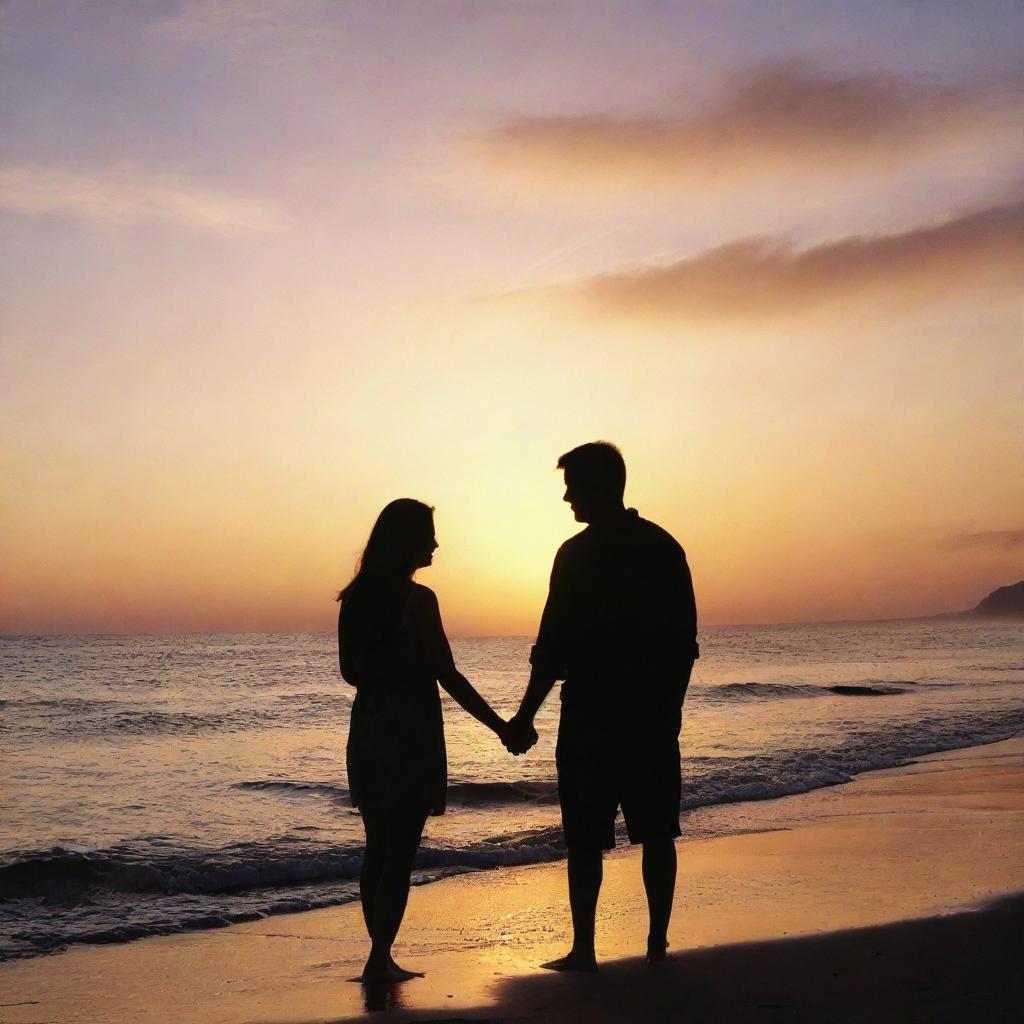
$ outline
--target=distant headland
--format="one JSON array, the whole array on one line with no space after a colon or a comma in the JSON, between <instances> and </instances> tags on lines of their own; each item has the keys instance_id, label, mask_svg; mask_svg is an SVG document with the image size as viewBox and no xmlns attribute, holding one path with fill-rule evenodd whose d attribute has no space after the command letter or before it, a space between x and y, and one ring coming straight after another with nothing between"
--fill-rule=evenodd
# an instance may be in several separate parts
<instances>
[{"instance_id":1,"label":"distant headland","mask_svg":"<svg viewBox=\"0 0 1024 1024\"><path fill-rule=\"evenodd\" d=\"M1024 620L1024 580L1014 584L998 588L983 599L971 610L960 614L967 617L978 618Z\"/></svg>"}]
</instances>

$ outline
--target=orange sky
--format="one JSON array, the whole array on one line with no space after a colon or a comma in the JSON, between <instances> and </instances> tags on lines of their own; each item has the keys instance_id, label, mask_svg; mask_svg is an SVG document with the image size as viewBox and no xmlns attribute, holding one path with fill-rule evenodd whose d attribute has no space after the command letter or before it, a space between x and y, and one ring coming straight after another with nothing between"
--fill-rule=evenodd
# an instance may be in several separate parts
<instances>
[{"instance_id":1,"label":"orange sky","mask_svg":"<svg viewBox=\"0 0 1024 1024\"><path fill-rule=\"evenodd\" d=\"M1024 354L1020 297L1024 255L1019 98L1011 84L1021 25L997 4L966 19L954 5L894 12L889 5L692 5L559 3L413 6L199 2L90 9L16 0L1 11L3 115L0 395L0 633L332 629L334 591L347 580L377 510L394 497L411 495L436 505L440 551L421 579L437 590L450 633L532 633L556 546L576 528L562 498L557 455L584 440L613 439L628 459L627 502L674 533L688 551L704 624L914 615L969 607L992 589L1024 577Z\"/></svg>"}]
</instances>

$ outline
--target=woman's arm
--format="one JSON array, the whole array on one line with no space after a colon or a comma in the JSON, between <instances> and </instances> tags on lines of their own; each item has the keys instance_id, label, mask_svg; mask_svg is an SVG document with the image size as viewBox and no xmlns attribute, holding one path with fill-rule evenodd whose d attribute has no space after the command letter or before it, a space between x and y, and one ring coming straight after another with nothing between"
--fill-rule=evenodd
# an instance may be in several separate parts
<instances>
[{"instance_id":1,"label":"woman's arm","mask_svg":"<svg viewBox=\"0 0 1024 1024\"><path fill-rule=\"evenodd\" d=\"M357 686L358 682L351 652L346 622L343 609L339 609L338 635L339 665L343 680L353 686Z\"/></svg>"},{"instance_id":2,"label":"woman's arm","mask_svg":"<svg viewBox=\"0 0 1024 1024\"><path fill-rule=\"evenodd\" d=\"M503 739L507 730L507 724L489 705L462 674L453 666L451 672L438 676L438 681L442 687L465 711Z\"/></svg>"},{"instance_id":3,"label":"woman's arm","mask_svg":"<svg viewBox=\"0 0 1024 1024\"><path fill-rule=\"evenodd\" d=\"M471 684L456 668L448 640L444 631L436 595L426 587L417 587L417 619L433 670L440 685L456 702L474 718L503 738L508 724L497 715Z\"/></svg>"}]
</instances>

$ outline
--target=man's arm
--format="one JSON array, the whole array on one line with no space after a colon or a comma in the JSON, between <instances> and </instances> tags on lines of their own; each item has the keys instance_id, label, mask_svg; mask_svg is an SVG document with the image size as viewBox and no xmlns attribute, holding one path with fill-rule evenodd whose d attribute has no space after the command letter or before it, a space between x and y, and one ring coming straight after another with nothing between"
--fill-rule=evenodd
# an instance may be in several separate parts
<instances>
[{"instance_id":1,"label":"man's arm","mask_svg":"<svg viewBox=\"0 0 1024 1024\"><path fill-rule=\"evenodd\" d=\"M690 680L694 662L700 657L697 639L697 612L691 574L684 550L680 550L681 556L681 570L679 574L679 609L678 614L682 636L683 650L683 664L680 682L679 705L682 706Z\"/></svg>"},{"instance_id":2,"label":"man's arm","mask_svg":"<svg viewBox=\"0 0 1024 1024\"><path fill-rule=\"evenodd\" d=\"M518 711L508 724L511 741L508 748L514 753L524 752L536 742L537 734L533 724L536 714L553 687L558 678L551 669L542 663L535 662L532 667L529 682Z\"/></svg>"},{"instance_id":3,"label":"man's arm","mask_svg":"<svg viewBox=\"0 0 1024 1024\"><path fill-rule=\"evenodd\" d=\"M519 704L519 709L508 723L517 730L527 731L534 729L534 721L544 702L558 678L554 670L546 664L543 655L539 657L535 646L526 690Z\"/></svg>"},{"instance_id":4,"label":"man's arm","mask_svg":"<svg viewBox=\"0 0 1024 1024\"><path fill-rule=\"evenodd\" d=\"M510 731L516 741L508 746L513 753L523 752L536 741L537 735L533 725L535 716L557 680L565 677L564 656L563 651L566 626L567 601L564 547L556 554L550 578L549 591L538 632L537 641L530 654L531 670L530 678L517 714L509 721Z\"/></svg>"},{"instance_id":5,"label":"man's arm","mask_svg":"<svg viewBox=\"0 0 1024 1024\"><path fill-rule=\"evenodd\" d=\"M681 673L678 699L679 707L682 708L686 693L690 682L694 661L690 660L684 662Z\"/></svg>"},{"instance_id":6,"label":"man's arm","mask_svg":"<svg viewBox=\"0 0 1024 1024\"><path fill-rule=\"evenodd\" d=\"M532 724L533 720L558 678L552 670L542 664L532 666L528 685L520 706L515 718L525 720Z\"/></svg>"}]
</instances>

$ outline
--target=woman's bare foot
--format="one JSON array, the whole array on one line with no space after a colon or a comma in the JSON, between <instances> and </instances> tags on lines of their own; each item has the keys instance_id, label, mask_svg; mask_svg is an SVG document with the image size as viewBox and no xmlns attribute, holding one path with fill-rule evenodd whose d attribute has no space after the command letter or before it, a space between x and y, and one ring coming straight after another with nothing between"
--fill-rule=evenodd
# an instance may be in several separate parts
<instances>
[{"instance_id":1,"label":"woman's bare foot","mask_svg":"<svg viewBox=\"0 0 1024 1024\"><path fill-rule=\"evenodd\" d=\"M390 954L385 958L375 957L372 953L365 965L360 978L363 983L371 985L393 984L419 977L424 977L424 973L406 970L398 965Z\"/></svg>"},{"instance_id":2,"label":"woman's bare foot","mask_svg":"<svg viewBox=\"0 0 1024 1024\"><path fill-rule=\"evenodd\" d=\"M668 940L664 938L654 938L649 935L647 945L646 961L651 964L665 962L667 959Z\"/></svg>"},{"instance_id":3,"label":"woman's bare foot","mask_svg":"<svg viewBox=\"0 0 1024 1024\"><path fill-rule=\"evenodd\" d=\"M540 965L544 969L562 972L598 972L598 967L595 954L591 951L586 953L571 951L565 956Z\"/></svg>"},{"instance_id":4,"label":"woman's bare foot","mask_svg":"<svg viewBox=\"0 0 1024 1024\"><path fill-rule=\"evenodd\" d=\"M367 963L359 977L360 981L367 985L378 985L391 984L402 980L389 964L377 964L371 965Z\"/></svg>"},{"instance_id":5,"label":"woman's bare foot","mask_svg":"<svg viewBox=\"0 0 1024 1024\"><path fill-rule=\"evenodd\" d=\"M413 978L420 978L425 977L425 972L410 971L400 967L392 957L390 960L390 969L399 976L397 980L409 980Z\"/></svg>"}]
</instances>

